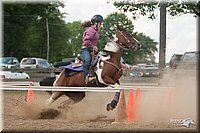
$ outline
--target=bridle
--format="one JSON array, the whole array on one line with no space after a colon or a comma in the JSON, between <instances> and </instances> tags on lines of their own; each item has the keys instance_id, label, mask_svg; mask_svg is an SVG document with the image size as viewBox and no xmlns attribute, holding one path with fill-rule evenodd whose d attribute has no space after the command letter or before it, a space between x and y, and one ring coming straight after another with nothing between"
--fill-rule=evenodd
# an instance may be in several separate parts
<instances>
[{"instance_id":1,"label":"bridle","mask_svg":"<svg viewBox=\"0 0 200 133\"><path fill-rule=\"evenodd\" d=\"M123 38L124 36L125 41L126 39L127 45L128 43L130 48L132 46L131 44L130 46L131 42L123 33L123 31L119 31L120 34ZM129 49L125 47L121 42L117 41L117 44L122 48L126 50L127 50ZM134 47L135 47L135 46L134 45Z\"/></svg>"}]
</instances>

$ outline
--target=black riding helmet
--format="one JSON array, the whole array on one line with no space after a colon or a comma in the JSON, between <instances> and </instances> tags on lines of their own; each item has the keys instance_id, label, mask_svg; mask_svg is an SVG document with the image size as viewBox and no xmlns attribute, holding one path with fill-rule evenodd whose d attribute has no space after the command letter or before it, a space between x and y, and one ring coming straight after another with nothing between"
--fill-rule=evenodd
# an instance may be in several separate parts
<instances>
[{"instance_id":1,"label":"black riding helmet","mask_svg":"<svg viewBox=\"0 0 200 133\"><path fill-rule=\"evenodd\" d=\"M100 22L103 22L103 17L100 15L94 15L91 19L92 24L93 23L98 22L96 23Z\"/></svg>"}]
</instances>

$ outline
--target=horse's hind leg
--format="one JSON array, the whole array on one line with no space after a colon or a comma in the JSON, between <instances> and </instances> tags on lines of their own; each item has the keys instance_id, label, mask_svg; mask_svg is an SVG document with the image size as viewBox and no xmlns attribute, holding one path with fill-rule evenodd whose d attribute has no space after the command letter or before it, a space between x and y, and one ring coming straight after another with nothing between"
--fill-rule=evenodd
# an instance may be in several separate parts
<instances>
[{"instance_id":1,"label":"horse's hind leg","mask_svg":"<svg viewBox=\"0 0 200 133\"><path fill-rule=\"evenodd\" d=\"M63 95L63 92L57 91L59 92L53 92L51 96L46 102L46 106L49 107L50 107L51 104L55 101L61 96Z\"/></svg>"},{"instance_id":2,"label":"horse's hind leg","mask_svg":"<svg viewBox=\"0 0 200 133\"><path fill-rule=\"evenodd\" d=\"M62 102L58 107L58 108L69 109L71 108L73 104L80 102L85 96L85 92L65 92L64 94L69 97L69 99L65 101Z\"/></svg>"},{"instance_id":3,"label":"horse's hind leg","mask_svg":"<svg viewBox=\"0 0 200 133\"><path fill-rule=\"evenodd\" d=\"M39 85L42 86L53 86L53 82L54 83L56 79L55 75L54 77L50 77L42 78L44 79L40 80ZM51 96L46 102L46 106L49 107L57 98L61 96L60 92L57 92L47 91Z\"/></svg>"},{"instance_id":4,"label":"horse's hind leg","mask_svg":"<svg viewBox=\"0 0 200 133\"><path fill-rule=\"evenodd\" d=\"M74 103L74 101L69 98L69 99L66 100L60 103L58 106L59 109L64 109L69 110L72 106Z\"/></svg>"}]
</instances>

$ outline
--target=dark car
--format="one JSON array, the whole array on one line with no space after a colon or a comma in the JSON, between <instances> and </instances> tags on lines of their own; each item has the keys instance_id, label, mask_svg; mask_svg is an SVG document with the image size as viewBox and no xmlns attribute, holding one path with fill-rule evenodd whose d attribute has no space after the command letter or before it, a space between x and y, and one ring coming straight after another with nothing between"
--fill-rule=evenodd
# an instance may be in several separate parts
<instances>
[{"instance_id":1,"label":"dark car","mask_svg":"<svg viewBox=\"0 0 200 133\"><path fill-rule=\"evenodd\" d=\"M63 61L56 62L54 63L54 67L59 68L61 66L65 66L71 64L73 62L75 62L75 58L65 58L63 59L61 60Z\"/></svg>"},{"instance_id":2,"label":"dark car","mask_svg":"<svg viewBox=\"0 0 200 133\"><path fill-rule=\"evenodd\" d=\"M135 70L131 72L128 74L132 77L138 77L138 78L142 76L144 74L139 70Z\"/></svg>"},{"instance_id":3,"label":"dark car","mask_svg":"<svg viewBox=\"0 0 200 133\"><path fill-rule=\"evenodd\" d=\"M146 77L158 77L160 73L159 71L159 67L155 65L146 65L144 69L143 75L141 76Z\"/></svg>"},{"instance_id":4,"label":"dark car","mask_svg":"<svg viewBox=\"0 0 200 133\"><path fill-rule=\"evenodd\" d=\"M169 62L169 67L172 69L176 69L180 61L182 56L184 55L180 54L174 54L171 58Z\"/></svg>"}]
</instances>

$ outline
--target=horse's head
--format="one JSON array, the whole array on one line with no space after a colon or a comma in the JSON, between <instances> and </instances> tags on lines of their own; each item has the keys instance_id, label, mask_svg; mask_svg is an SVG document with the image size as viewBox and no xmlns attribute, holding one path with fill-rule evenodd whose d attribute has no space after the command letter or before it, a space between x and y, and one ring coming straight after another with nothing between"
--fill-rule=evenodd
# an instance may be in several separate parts
<instances>
[{"instance_id":1,"label":"horse's head","mask_svg":"<svg viewBox=\"0 0 200 133\"><path fill-rule=\"evenodd\" d=\"M131 50L135 50L140 49L141 45L139 41L137 40L132 36L123 28L117 25L117 27L119 31L116 32L117 42L119 46L125 49Z\"/></svg>"}]
</instances>

